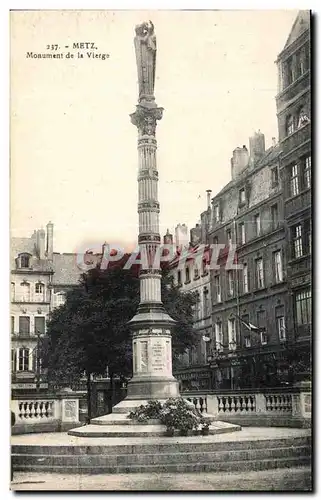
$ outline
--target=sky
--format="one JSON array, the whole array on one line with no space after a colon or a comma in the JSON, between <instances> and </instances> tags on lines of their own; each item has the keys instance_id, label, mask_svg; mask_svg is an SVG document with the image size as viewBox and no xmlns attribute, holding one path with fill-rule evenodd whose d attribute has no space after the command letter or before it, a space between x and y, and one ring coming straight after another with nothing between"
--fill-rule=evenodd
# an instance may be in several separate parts
<instances>
[{"instance_id":1,"label":"sky","mask_svg":"<svg viewBox=\"0 0 321 500\"><path fill-rule=\"evenodd\" d=\"M86 247L100 246L104 241L129 248L137 241L138 222L137 207L137 130L130 122L129 114L135 111L138 94L136 61L133 42L135 25L150 18L154 23L157 40L157 56L155 94L157 104L165 109L162 120L157 125L160 216L160 233L164 234L168 227L172 233L179 222L193 227L206 207L206 190L211 188L213 197L231 178L230 158L236 146L248 145L250 136L258 129L265 134L266 148L272 144L272 137L278 137L275 100L277 92L277 55L283 48L297 14L297 10L243 11L154 11L11 11L11 93L10 112L11 234L15 236L30 236L34 229L45 227L50 219L54 224L54 250L60 252L77 252ZM110 54L106 59L77 58L78 50L66 49L75 42L94 42L97 53ZM46 45L59 45L58 53L73 52L74 59L35 59L26 57L26 52L47 53Z\"/></svg>"}]
</instances>

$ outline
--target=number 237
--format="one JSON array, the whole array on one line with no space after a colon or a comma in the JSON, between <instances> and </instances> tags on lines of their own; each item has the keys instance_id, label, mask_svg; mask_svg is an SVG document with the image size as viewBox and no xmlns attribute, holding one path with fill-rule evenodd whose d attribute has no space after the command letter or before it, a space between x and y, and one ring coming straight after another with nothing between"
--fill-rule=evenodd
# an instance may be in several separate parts
<instances>
[{"instance_id":1,"label":"number 237","mask_svg":"<svg viewBox=\"0 0 321 500\"><path fill-rule=\"evenodd\" d=\"M57 50L58 48L58 44L50 44L52 45L47 45L46 48L48 50Z\"/></svg>"}]
</instances>

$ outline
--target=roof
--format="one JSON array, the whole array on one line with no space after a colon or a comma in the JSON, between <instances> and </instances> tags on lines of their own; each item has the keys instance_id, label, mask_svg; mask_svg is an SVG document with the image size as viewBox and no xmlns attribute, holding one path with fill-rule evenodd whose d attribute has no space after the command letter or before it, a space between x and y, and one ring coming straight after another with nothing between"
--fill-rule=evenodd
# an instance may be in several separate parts
<instances>
[{"instance_id":1,"label":"roof","mask_svg":"<svg viewBox=\"0 0 321 500\"><path fill-rule=\"evenodd\" d=\"M57 253L53 253L53 265L54 273L52 281L53 284L68 285L76 285L79 281L81 274L86 270L81 268L77 261L77 254L73 253L64 254Z\"/></svg>"},{"instance_id":2,"label":"roof","mask_svg":"<svg viewBox=\"0 0 321 500\"><path fill-rule=\"evenodd\" d=\"M281 147L278 145L272 146L266 150L263 156L254 164L254 169L250 163L240 174L237 178L228 182L212 199L213 200L220 196L229 190L233 186L237 185L241 180L253 173L258 169L266 165L272 164L281 153Z\"/></svg>"},{"instance_id":3,"label":"roof","mask_svg":"<svg viewBox=\"0 0 321 500\"><path fill-rule=\"evenodd\" d=\"M310 28L310 23L311 11L307 10L300 10L293 24L285 45L283 50L284 50L291 45L294 41L298 39L303 32Z\"/></svg>"},{"instance_id":4,"label":"roof","mask_svg":"<svg viewBox=\"0 0 321 500\"><path fill-rule=\"evenodd\" d=\"M10 263L11 269L15 269L16 265L15 260L19 254L24 253L28 253L32 255L36 254L35 253L35 240L30 238L14 237L12 237L10 243L10 248L11 252L10 253L11 261Z\"/></svg>"}]
</instances>

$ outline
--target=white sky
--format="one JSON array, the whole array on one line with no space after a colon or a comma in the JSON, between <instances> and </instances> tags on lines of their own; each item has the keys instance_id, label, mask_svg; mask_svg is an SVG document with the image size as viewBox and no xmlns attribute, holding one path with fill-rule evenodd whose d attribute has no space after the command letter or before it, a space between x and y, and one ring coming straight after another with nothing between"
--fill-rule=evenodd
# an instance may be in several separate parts
<instances>
[{"instance_id":1,"label":"white sky","mask_svg":"<svg viewBox=\"0 0 321 500\"><path fill-rule=\"evenodd\" d=\"M212 189L213 197L230 179L230 158L235 147L245 145L253 131L260 129L266 136L266 147L271 146L271 139L278 136L276 116L277 71L275 60L284 45L296 15L296 10L266 11L144 11L13 12L11 16L11 227L13 236L27 236L51 220L54 224L54 250L62 252L76 252L85 242L131 244L137 240L137 133L128 116L134 112L138 94L136 63L133 42L135 24L150 19L154 22L158 45L155 90L157 104L165 108L164 115L157 128L161 235L181 221L192 227L206 207L206 189ZM46 43L56 43L63 47L78 41L94 41L100 52L111 54L108 60L44 60L26 59L26 51L45 52Z\"/></svg>"}]
</instances>

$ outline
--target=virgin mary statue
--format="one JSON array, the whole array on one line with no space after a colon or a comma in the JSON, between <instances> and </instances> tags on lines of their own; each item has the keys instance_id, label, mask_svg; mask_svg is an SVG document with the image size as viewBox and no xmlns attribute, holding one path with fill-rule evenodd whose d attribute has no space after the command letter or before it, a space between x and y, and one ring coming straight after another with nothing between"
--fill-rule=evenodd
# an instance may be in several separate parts
<instances>
[{"instance_id":1,"label":"virgin mary statue","mask_svg":"<svg viewBox=\"0 0 321 500\"><path fill-rule=\"evenodd\" d=\"M139 94L139 101L147 100L148 101L154 100L155 71L156 69L156 37L154 33L154 25L150 20L149 23L145 22L135 27L136 37L135 35L134 42L138 72Z\"/></svg>"}]
</instances>

